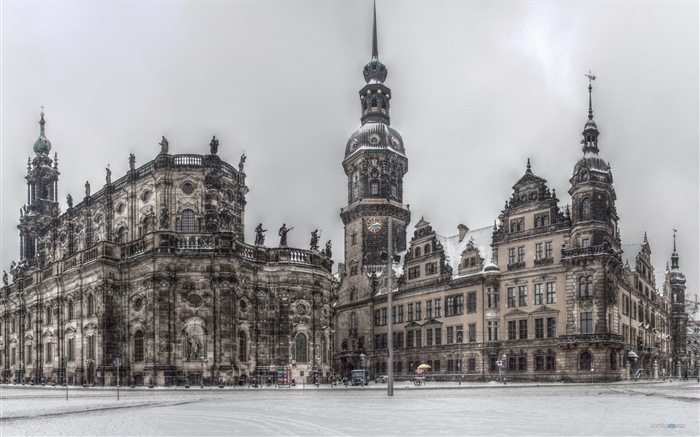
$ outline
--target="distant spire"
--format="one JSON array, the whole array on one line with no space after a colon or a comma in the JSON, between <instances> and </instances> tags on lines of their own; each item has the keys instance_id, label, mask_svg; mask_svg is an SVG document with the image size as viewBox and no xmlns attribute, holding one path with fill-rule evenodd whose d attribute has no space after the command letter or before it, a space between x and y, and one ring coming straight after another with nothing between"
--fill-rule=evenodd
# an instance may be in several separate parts
<instances>
[{"instance_id":1,"label":"distant spire","mask_svg":"<svg viewBox=\"0 0 700 437\"><path fill-rule=\"evenodd\" d=\"M596 80L596 76L591 74L591 72L589 69L589 73L585 75L585 76L589 78L589 88L588 86L589 94L589 111L588 116L589 120L593 120L592 99L592 81Z\"/></svg>"},{"instance_id":2,"label":"distant spire","mask_svg":"<svg viewBox=\"0 0 700 437\"><path fill-rule=\"evenodd\" d=\"M678 270L679 268L679 257L677 253L676 244L676 233L677 231L674 227L673 232L674 232L673 237L673 252L671 258L671 269L674 270Z\"/></svg>"},{"instance_id":3,"label":"distant spire","mask_svg":"<svg viewBox=\"0 0 700 437\"><path fill-rule=\"evenodd\" d=\"M526 169L527 173L531 173L531 168L530 159L528 156Z\"/></svg>"},{"instance_id":4,"label":"distant spire","mask_svg":"<svg viewBox=\"0 0 700 437\"><path fill-rule=\"evenodd\" d=\"M589 94L589 101L588 120L585 125L583 132L583 138L581 142L583 145L583 153L591 153L598 154L599 150L597 144L599 132L596 124L593 119L592 100L592 81L596 80L596 77L590 72L584 76L589 79L589 84L588 88Z\"/></svg>"},{"instance_id":5,"label":"distant spire","mask_svg":"<svg viewBox=\"0 0 700 437\"><path fill-rule=\"evenodd\" d=\"M377 34L377 30L376 7L376 0L375 0L373 6L374 11L373 18L373 36L372 55L372 59L374 60L378 60L378 51Z\"/></svg>"}]
</instances>

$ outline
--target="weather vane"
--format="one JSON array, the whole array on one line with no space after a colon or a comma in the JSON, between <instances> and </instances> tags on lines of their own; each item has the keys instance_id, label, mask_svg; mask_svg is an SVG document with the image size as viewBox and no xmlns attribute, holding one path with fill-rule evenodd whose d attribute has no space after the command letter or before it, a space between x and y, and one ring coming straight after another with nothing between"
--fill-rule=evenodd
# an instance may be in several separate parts
<instances>
[{"instance_id":1,"label":"weather vane","mask_svg":"<svg viewBox=\"0 0 700 437\"><path fill-rule=\"evenodd\" d=\"M588 74L584 75L589 78L589 85L592 81L596 80L596 76L591 74L591 71L589 70Z\"/></svg>"}]
</instances>

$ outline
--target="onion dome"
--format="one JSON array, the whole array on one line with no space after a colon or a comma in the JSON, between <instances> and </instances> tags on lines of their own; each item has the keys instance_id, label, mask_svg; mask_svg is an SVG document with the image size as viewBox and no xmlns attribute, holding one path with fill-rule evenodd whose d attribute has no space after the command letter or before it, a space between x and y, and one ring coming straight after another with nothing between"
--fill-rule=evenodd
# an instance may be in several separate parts
<instances>
[{"instance_id":1,"label":"onion dome","mask_svg":"<svg viewBox=\"0 0 700 437\"><path fill-rule=\"evenodd\" d=\"M45 125L44 114L42 110L41 114L40 127L40 135L34 144L33 149L36 154L43 156L47 156L51 149L51 142L46 138L44 129Z\"/></svg>"}]
</instances>

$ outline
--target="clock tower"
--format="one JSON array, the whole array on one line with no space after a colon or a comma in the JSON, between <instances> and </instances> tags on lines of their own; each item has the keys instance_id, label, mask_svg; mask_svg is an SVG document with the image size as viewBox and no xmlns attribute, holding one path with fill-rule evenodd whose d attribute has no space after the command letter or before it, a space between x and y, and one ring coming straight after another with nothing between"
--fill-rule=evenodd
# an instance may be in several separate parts
<instances>
[{"instance_id":1,"label":"clock tower","mask_svg":"<svg viewBox=\"0 0 700 437\"><path fill-rule=\"evenodd\" d=\"M406 240L406 228L410 220L410 211L403 201L403 178L409 168L401 135L390 124L390 110L391 91L384 83L387 76L387 67L378 59L376 12L375 6L371 60L364 66L363 73L366 84L359 92L361 111L361 125L348 139L342 165L347 176L348 204L341 212L345 234L345 260L343 281L340 289L339 304L367 304L377 286L377 281L371 279L371 273L379 266L387 263L381 259L382 252L387 250L389 232L388 219L392 219L394 252L405 250ZM385 275L379 280L387 281Z\"/></svg>"}]
</instances>

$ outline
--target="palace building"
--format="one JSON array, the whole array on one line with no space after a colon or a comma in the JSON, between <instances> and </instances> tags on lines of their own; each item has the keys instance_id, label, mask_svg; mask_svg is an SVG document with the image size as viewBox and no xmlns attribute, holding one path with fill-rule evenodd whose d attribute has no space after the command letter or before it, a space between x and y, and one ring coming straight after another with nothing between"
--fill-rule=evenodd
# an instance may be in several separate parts
<instances>
[{"instance_id":1,"label":"palace building","mask_svg":"<svg viewBox=\"0 0 700 437\"><path fill-rule=\"evenodd\" d=\"M390 125L389 106L391 91L385 84L388 69L378 58L375 11L372 57L363 72L366 85L360 90L361 126L347 142L343 167L348 178L348 202L340 214L345 226L345 261L339 268L340 279L339 296L335 311L335 364L342 374L366 365L376 375L387 373L388 324L392 323L393 373L397 379L408 379L419 364L428 364L435 379L493 380L498 379L577 381L593 379L611 381L634 376L680 375L684 352L685 312L681 309L685 291L685 278L679 270L676 251L663 294L657 291L647 236L638 244L623 245L620 236L612 171L599 152L599 131L593 117L592 84L593 76L589 75L589 110L582 134L582 157L574 164L569 188L572 204L563 206L545 179L535 174L528 159L525 173L514 184L494 225L472 229L460 224L454 236L439 235L426 219L420 218L406 247L407 229L412 214L403 202L403 179L408 170L407 149L400 134ZM395 254L402 255L390 270L385 260L391 220ZM392 275L392 308L387 307L388 275Z\"/></svg>"}]
</instances>

